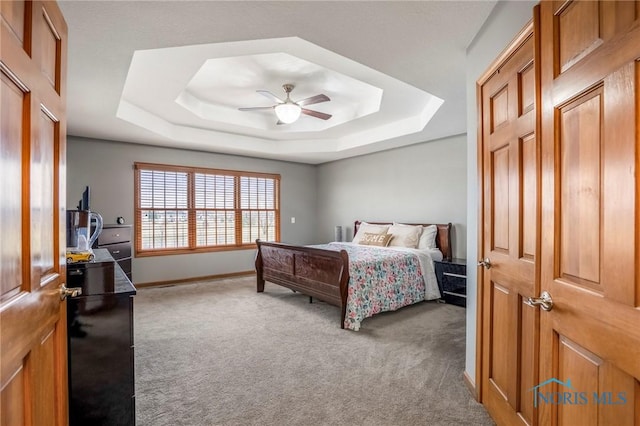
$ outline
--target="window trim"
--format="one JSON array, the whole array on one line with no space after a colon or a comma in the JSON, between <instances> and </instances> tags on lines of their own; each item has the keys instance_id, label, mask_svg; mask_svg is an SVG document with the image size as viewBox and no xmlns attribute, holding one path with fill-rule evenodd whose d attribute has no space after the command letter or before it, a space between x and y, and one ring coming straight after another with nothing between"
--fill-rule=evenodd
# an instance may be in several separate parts
<instances>
[{"instance_id":1,"label":"window trim","mask_svg":"<svg viewBox=\"0 0 640 426\"><path fill-rule=\"evenodd\" d=\"M211 168L183 166L138 162L134 162L134 248L136 257L143 257L197 253L242 250L257 249L255 242L247 243L242 243L242 210L239 202L241 195L238 184L234 185L235 234L237 243L233 245L226 245L199 247L195 246L197 237L195 215L196 210L195 203L195 190L194 177L196 173L232 176L236 178L247 177L273 179L275 184L275 241L280 242L281 221L280 208L280 188L281 174L276 174ZM141 211L146 210L140 207L140 170L187 173L188 177L187 196L188 233L189 247L181 248L142 249L142 223L140 219Z\"/></svg>"}]
</instances>

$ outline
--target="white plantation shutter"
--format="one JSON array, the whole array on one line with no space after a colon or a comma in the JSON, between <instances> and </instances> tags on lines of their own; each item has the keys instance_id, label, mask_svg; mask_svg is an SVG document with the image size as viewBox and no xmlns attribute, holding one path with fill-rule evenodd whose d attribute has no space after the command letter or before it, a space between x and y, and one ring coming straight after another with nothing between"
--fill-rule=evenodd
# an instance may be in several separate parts
<instances>
[{"instance_id":1,"label":"white plantation shutter","mask_svg":"<svg viewBox=\"0 0 640 426\"><path fill-rule=\"evenodd\" d=\"M135 163L136 254L140 256L245 248L254 246L255 240L278 241L280 233L279 194L280 175L210 169L194 168L143 163Z\"/></svg>"}]
</instances>

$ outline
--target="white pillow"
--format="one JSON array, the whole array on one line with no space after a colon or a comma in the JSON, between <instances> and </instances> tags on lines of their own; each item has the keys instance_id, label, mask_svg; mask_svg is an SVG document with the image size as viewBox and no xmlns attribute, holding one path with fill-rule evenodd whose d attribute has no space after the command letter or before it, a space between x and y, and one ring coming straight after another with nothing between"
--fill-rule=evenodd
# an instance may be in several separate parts
<instances>
[{"instance_id":1,"label":"white pillow","mask_svg":"<svg viewBox=\"0 0 640 426\"><path fill-rule=\"evenodd\" d=\"M361 222L357 232L352 241L354 244L359 244L365 233L380 234L388 233L389 225L378 225L372 224L365 222Z\"/></svg>"},{"instance_id":2,"label":"white pillow","mask_svg":"<svg viewBox=\"0 0 640 426\"><path fill-rule=\"evenodd\" d=\"M436 249L437 247L436 243L437 227L436 225L429 225L423 227L423 231L420 238L417 248L420 249Z\"/></svg>"},{"instance_id":3,"label":"white pillow","mask_svg":"<svg viewBox=\"0 0 640 426\"><path fill-rule=\"evenodd\" d=\"M393 236L389 244L390 247L394 246L398 247L417 248L420 237L423 231L423 227L410 225L398 224L395 223L391 226L390 226L387 232Z\"/></svg>"}]
</instances>

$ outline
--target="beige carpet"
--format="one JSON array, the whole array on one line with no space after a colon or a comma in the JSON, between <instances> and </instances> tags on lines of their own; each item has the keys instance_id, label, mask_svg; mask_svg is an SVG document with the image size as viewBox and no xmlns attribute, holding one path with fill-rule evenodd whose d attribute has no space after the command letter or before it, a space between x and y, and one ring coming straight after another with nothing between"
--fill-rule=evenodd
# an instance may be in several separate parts
<instances>
[{"instance_id":1,"label":"beige carpet","mask_svg":"<svg viewBox=\"0 0 640 426\"><path fill-rule=\"evenodd\" d=\"M140 289L135 299L136 405L138 426L185 425L493 425L484 408L473 400L462 379L465 348L465 310L457 306L425 302L366 319L358 332L339 329L339 308L320 302L309 304L308 297L269 283L264 294L255 293L255 277L249 277L166 287Z\"/></svg>"}]
</instances>

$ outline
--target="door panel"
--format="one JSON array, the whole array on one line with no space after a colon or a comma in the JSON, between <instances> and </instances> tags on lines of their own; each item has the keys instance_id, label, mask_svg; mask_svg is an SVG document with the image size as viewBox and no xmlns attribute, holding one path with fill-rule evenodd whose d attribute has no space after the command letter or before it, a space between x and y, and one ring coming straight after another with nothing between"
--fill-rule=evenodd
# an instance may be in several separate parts
<instances>
[{"instance_id":1,"label":"door panel","mask_svg":"<svg viewBox=\"0 0 640 426\"><path fill-rule=\"evenodd\" d=\"M635 192L638 185L630 178L629 171L625 166L634 167L630 159L637 154L635 135L640 99L640 64L635 60L618 69L604 79L604 85L607 89L604 94L604 136L606 143L603 147L603 161L611 166L604 169L602 173L603 186L612 190L617 210L604 208L602 212L602 224L608 236L602 240L602 250L609 255L603 257L603 273L604 291L607 298L632 306L640 306L634 299L640 292L629 283L636 281L635 270L628 265L634 265L634 257L636 238L619 238L614 236L625 234L636 227L634 214L621 214L617 211L630 212L636 210L636 197L625 197Z\"/></svg>"},{"instance_id":2,"label":"door panel","mask_svg":"<svg viewBox=\"0 0 640 426\"><path fill-rule=\"evenodd\" d=\"M23 1L7 1L0 3L2 19L11 36L15 37L17 42L21 45L24 45L25 27L25 16L31 16L24 9L30 6Z\"/></svg>"},{"instance_id":3,"label":"door panel","mask_svg":"<svg viewBox=\"0 0 640 426\"><path fill-rule=\"evenodd\" d=\"M518 399L518 405L516 410L527 424L534 424L534 417L536 414L532 403L531 390L536 384L537 375L536 377L538 357L536 352L538 347L537 336L537 326L536 321L537 313L537 309L528 305L520 298L519 303L521 320L519 334L520 342L518 342L520 349L519 372L519 379L520 385Z\"/></svg>"},{"instance_id":4,"label":"door panel","mask_svg":"<svg viewBox=\"0 0 640 426\"><path fill-rule=\"evenodd\" d=\"M560 174L562 181L559 208L561 234L560 243L560 266L559 277L578 285L596 287L600 285L600 214L601 210L600 181L600 171L602 100L600 90L596 90L564 107L559 109L559 122L561 133L558 145L560 150Z\"/></svg>"},{"instance_id":5,"label":"door panel","mask_svg":"<svg viewBox=\"0 0 640 426\"><path fill-rule=\"evenodd\" d=\"M566 2L564 6L559 10L556 16L559 39L558 45L559 59L559 66L562 71L566 70L601 43L600 32L599 17L597 11L599 7L597 2L589 1L578 1L574 2Z\"/></svg>"},{"instance_id":6,"label":"door panel","mask_svg":"<svg viewBox=\"0 0 640 426\"><path fill-rule=\"evenodd\" d=\"M491 117L491 125L492 133L502 124L507 122L509 114L508 109L509 104L508 101L508 92L507 87L503 87L494 95L490 97Z\"/></svg>"},{"instance_id":7,"label":"door panel","mask_svg":"<svg viewBox=\"0 0 640 426\"><path fill-rule=\"evenodd\" d=\"M33 385L37 385L33 388L35 401L47 401L55 398L55 339L52 331L43 339L37 347L32 350L29 361L45 368L38 368L37 373L32 376ZM49 420L55 418L55 404L36 404L34 416L34 424L46 424Z\"/></svg>"},{"instance_id":8,"label":"door panel","mask_svg":"<svg viewBox=\"0 0 640 426\"><path fill-rule=\"evenodd\" d=\"M491 370L489 374L491 384L495 389L504 399L509 400L512 394L510 377L509 375L511 368L507 365L513 361L513 353L508 349L513 347L512 339L514 335L512 331L512 326L515 322L512 316L509 308L510 304L510 293L509 289L492 281L492 321L494 325L491 337L491 352L493 355L491 359Z\"/></svg>"},{"instance_id":9,"label":"door panel","mask_svg":"<svg viewBox=\"0 0 640 426\"><path fill-rule=\"evenodd\" d=\"M55 227L56 205L54 197L54 187L57 165L55 157L57 150L56 129L59 125L49 114L41 110L39 116L39 137L35 138L31 150L31 185L32 189L31 202L31 240L32 262L35 274L42 279L48 279L48 274L57 273L57 257Z\"/></svg>"},{"instance_id":10,"label":"door panel","mask_svg":"<svg viewBox=\"0 0 640 426\"><path fill-rule=\"evenodd\" d=\"M499 251L508 254L509 248L509 159L509 146L498 149L491 153L492 157L491 165L493 182L492 187L493 198L492 203L494 207L492 222L493 238L492 250Z\"/></svg>"},{"instance_id":11,"label":"door panel","mask_svg":"<svg viewBox=\"0 0 640 426\"><path fill-rule=\"evenodd\" d=\"M2 403L0 425L64 425L68 424L66 328L66 303L60 301L59 290L66 276L66 264L64 256L65 155L66 133L64 83L66 72L66 25L56 3L47 1L21 2L1 2L0 72L2 83L0 182L15 184L0 186L0 275L2 279L0 290L0 396Z\"/></svg>"},{"instance_id":12,"label":"door panel","mask_svg":"<svg viewBox=\"0 0 640 426\"><path fill-rule=\"evenodd\" d=\"M602 30L603 39L607 40L614 36L616 32L630 27L633 23L640 15L640 2L631 0L631 1L606 2L600 5L601 9Z\"/></svg>"},{"instance_id":13,"label":"door panel","mask_svg":"<svg viewBox=\"0 0 640 426\"><path fill-rule=\"evenodd\" d=\"M534 261L537 244L536 227L537 213L537 146L534 132L520 139L520 149L521 157L520 162L522 169L520 185L522 189L520 194L522 207L522 220L520 226L520 238L521 244L520 258L523 260Z\"/></svg>"},{"instance_id":14,"label":"door panel","mask_svg":"<svg viewBox=\"0 0 640 426\"><path fill-rule=\"evenodd\" d=\"M45 8L41 8L36 11L37 17L40 21L39 29L35 33L39 36L37 41L41 55L41 69L43 76L47 79L51 86L58 92L59 86L61 68L59 63L61 42L59 33L49 14Z\"/></svg>"},{"instance_id":15,"label":"door panel","mask_svg":"<svg viewBox=\"0 0 640 426\"><path fill-rule=\"evenodd\" d=\"M493 72L484 81L480 81L479 93L481 105L481 141L483 196L483 258L490 258L491 269L483 269L481 286L483 319L482 352L482 389L483 401L493 418L500 424L536 424L536 412L529 390L537 381L538 311L523 303L525 299L536 294L536 261L538 249L538 176L539 160L536 130L536 68L534 62L533 24L531 24L502 56L505 60L493 66Z\"/></svg>"},{"instance_id":16,"label":"door panel","mask_svg":"<svg viewBox=\"0 0 640 426\"><path fill-rule=\"evenodd\" d=\"M566 377L575 378L570 381L571 385L557 390L562 393L569 390L569 400L574 404L563 404L568 401L563 396L563 403L558 408L558 417L561 424L576 424L586 425L597 424L597 417L598 407L594 404L588 404L590 395L572 394L575 389L598 389L598 370L602 363L601 359L565 337L560 337L558 343L558 377Z\"/></svg>"},{"instance_id":17,"label":"door panel","mask_svg":"<svg viewBox=\"0 0 640 426\"><path fill-rule=\"evenodd\" d=\"M554 301L553 310L540 313L540 377L541 387L535 396L542 424L573 425L632 425L640 423L640 305L638 277L640 273L638 194L640 186L637 174L640 131L640 93L639 89L640 27L637 2L549 2L541 3L541 85L542 89L541 144L541 290L549 291ZM574 395L578 400L549 403L543 398L554 393Z\"/></svg>"},{"instance_id":18,"label":"door panel","mask_svg":"<svg viewBox=\"0 0 640 426\"><path fill-rule=\"evenodd\" d=\"M24 376L24 369L21 365L20 368L12 374L7 383L5 384L1 394L1 402L3 410L0 425L4 426L19 425L23 425L27 423L24 420L24 410L21 401L25 391Z\"/></svg>"},{"instance_id":19,"label":"door panel","mask_svg":"<svg viewBox=\"0 0 640 426\"><path fill-rule=\"evenodd\" d=\"M22 200L21 189L18 185L0 185L0 228L3 236L0 240L0 254L2 261L2 265L0 277L0 302L17 294L22 286L22 270L21 209ZM22 142L23 134L22 129L23 119L28 105L25 101L26 94L15 82L9 79L5 73L1 73L2 90L0 90L2 130L0 142L1 157L0 182L20 182L22 174Z\"/></svg>"},{"instance_id":20,"label":"door panel","mask_svg":"<svg viewBox=\"0 0 640 426\"><path fill-rule=\"evenodd\" d=\"M519 72L519 85L521 93L519 97L520 104L519 115L525 114L533 109L535 105L535 70L532 62L525 68Z\"/></svg>"}]
</instances>

